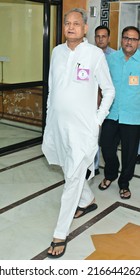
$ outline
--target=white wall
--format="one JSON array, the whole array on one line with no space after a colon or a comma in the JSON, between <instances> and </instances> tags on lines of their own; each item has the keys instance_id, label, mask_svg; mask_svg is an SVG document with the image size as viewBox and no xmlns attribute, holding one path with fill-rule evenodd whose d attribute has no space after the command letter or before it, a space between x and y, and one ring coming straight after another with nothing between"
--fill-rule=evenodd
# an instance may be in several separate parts
<instances>
[{"instance_id":1,"label":"white wall","mask_svg":"<svg viewBox=\"0 0 140 280\"><path fill-rule=\"evenodd\" d=\"M87 35L87 37L90 43L94 44L95 40L94 42L94 31L97 26L100 25L100 14L101 0L89 0L87 4L88 6L87 5L88 15L88 21L89 29ZM94 6L96 11L96 16L94 17L90 17L90 7L93 6Z\"/></svg>"},{"instance_id":2,"label":"white wall","mask_svg":"<svg viewBox=\"0 0 140 280\"><path fill-rule=\"evenodd\" d=\"M127 26L137 26L138 24L138 6L137 2L135 3L121 3L120 1L120 14L119 31L118 46L119 49L120 45L121 35L123 28L125 28Z\"/></svg>"}]
</instances>

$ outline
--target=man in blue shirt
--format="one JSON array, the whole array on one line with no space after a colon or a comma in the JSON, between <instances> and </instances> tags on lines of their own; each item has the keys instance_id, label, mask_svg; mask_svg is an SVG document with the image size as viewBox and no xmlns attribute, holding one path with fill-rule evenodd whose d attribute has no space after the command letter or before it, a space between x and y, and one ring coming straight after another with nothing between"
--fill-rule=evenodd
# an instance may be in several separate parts
<instances>
[{"instance_id":1,"label":"man in blue shirt","mask_svg":"<svg viewBox=\"0 0 140 280\"><path fill-rule=\"evenodd\" d=\"M106 56L110 54L115 51L113 48L109 47L110 39L110 30L107 26L101 25L100 25L96 27L95 32L95 40L96 46L97 46L102 49L104 53Z\"/></svg>"},{"instance_id":2,"label":"man in blue shirt","mask_svg":"<svg viewBox=\"0 0 140 280\"><path fill-rule=\"evenodd\" d=\"M128 199L132 196L129 187L129 181L133 178L140 136L140 53L138 49L139 45L140 35L139 29L133 26L129 26L123 29L121 43L122 48L116 52L111 54L107 57L109 68L116 92L115 99L111 107L110 112L102 126L101 137L101 144L102 152L105 163L104 173L105 177L99 185L99 190L106 190L117 177L120 190L120 197L123 199ZM117 154L117 148L120 142L121 144L121 173L118 179L118 174L120 163Z\"/></svg>"},{"instance_id":3,"label":"man in blue shirt","mask_svg":"<svg viewBox=\"0 0 140 280\"><path fill-rule=\"evenodd\" d=\"M107 26L101 25L100 25L96 27L95 32L95 40L96 46L102 49L105 55L106 56L107 56L113 52L117 51L115 50L109 46L110 42L110 30ZM100 149L98 149L98 151L95 157L95 162L94 160L95 168L95 175L98 175L100 173L99 168L100 151ZM98 101L99 105L100 104L102 96L101 91L99 88Z\"/></svg>"}]
</instances>

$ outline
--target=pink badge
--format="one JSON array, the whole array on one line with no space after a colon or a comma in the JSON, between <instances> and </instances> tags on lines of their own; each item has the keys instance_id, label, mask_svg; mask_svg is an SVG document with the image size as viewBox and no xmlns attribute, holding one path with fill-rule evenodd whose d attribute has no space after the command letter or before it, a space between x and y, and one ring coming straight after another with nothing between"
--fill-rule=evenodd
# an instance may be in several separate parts
<instances>
[{"instance_id":1,"label":"pink badge","mask_svg":"<svg viewBox=\"0 0 140 280\"><path fill-rule=\"evenodd\" d=\"M89 69L79 68L77 68L77 80L84 80L88 81L89 79L89 71L90 73Z\"/></svg>"}]
</instances>

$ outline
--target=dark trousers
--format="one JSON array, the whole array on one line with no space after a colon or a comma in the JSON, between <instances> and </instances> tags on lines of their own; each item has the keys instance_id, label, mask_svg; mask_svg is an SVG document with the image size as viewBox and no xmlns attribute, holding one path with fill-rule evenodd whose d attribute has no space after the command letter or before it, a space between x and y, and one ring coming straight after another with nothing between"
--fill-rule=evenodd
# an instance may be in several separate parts
<instances>
[{"instance_id":1,"label":"dark trousers","mask_svg":"<svg viewBox=\"0 0 140 280\"><path fill-rule=\"evenodd\" d=\"M117 121L106 119L103 124L102 126L100 142L103 158L105 162L104 174L106 179L112 181L118 178L118 184L121 190L122 189L128 189L129 185L129 182L132 178L134 174L135 165L136 161L139 142L140 136L140 125L136 125L120 124ZM118 145L121 144L121 172L119 178L118 177L118 173L120 165L119 159L117 153Z\"/></svg>"}]
</instances>

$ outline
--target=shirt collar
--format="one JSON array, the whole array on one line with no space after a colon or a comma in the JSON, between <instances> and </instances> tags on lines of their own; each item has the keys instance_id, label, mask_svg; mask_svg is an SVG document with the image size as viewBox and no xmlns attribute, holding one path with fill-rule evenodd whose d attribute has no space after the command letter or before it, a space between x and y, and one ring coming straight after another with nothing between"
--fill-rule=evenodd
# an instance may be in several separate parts
<instances>
[{"instance_id":1,"label":"shirt collar","mask_svg":"<svg viewBox=\"0 0 140 280\"><path fill-rule=\"evenodd\" d=\"M140 61L140 52L137 48L136 52L130 57L138 61ZM121 57L125 57L124 53L121 47L120 51L120 55Z\"/></svg>"},{"instance_id":2,"label":"shirt collar","mask_svg":"<svg viewBox=\"0 0 140 280\"><path fill-rule=\"evenodd\" d=\"M82 47L83 46L88 43L88 41L86 37L84 37L82 42L78 45L76 47L74 50L75 50ZM65 43L66 48L69 50L72 50L68 47L67 42L67 40Z\"/></svg>"}]
</instances>

